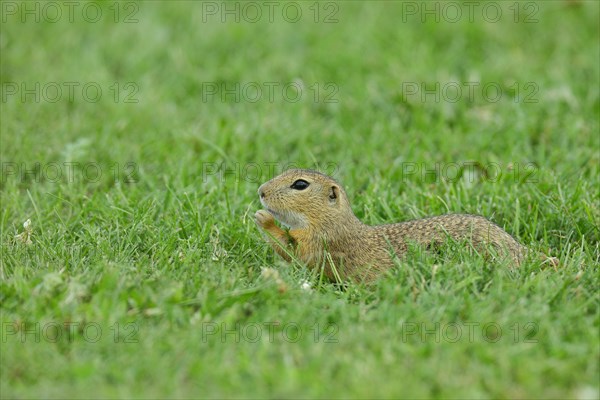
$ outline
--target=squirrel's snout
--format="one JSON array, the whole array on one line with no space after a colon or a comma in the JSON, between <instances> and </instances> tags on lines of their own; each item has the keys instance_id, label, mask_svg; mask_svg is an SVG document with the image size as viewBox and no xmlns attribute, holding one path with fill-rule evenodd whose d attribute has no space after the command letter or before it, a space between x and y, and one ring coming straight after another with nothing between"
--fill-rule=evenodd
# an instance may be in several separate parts
<instances>
[{"instance_id":1,"label":"squirrel's snout","mask_svg":"<svg viewBox=\"0 0 600 400\"><path fill-rule=\"evenodd\" d=\"M258 190L259 197L261 198L261 199L265 197L265 194L263 190L263 186L261 185Z\"/></svg>"}]
</instances>

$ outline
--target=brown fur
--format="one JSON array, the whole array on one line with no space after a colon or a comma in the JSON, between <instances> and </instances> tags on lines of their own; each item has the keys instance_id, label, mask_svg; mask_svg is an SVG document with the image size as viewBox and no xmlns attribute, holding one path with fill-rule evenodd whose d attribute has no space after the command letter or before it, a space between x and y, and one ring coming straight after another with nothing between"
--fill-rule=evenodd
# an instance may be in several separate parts
<instances>
[{"instance_id":1,"label":"brown fur","mask_svg":"<svg viewBox=\"0 0 600 400\"><path fill-rule=\"evenodd\" d=\"M357 281L371 281L393 265L393 256L403 257L408 251L410 243L428 246L443 243L450 238L457 241L469 241L475 249L485 251L492 246L500 256L508 257L512 264L518 265L527 253L527 249L499 227L481 216L462 214L452 214L387 225L369 226L358 220L352 210L347 195L339 183L329 176L311 170L293 169L285 172L262 185L258 191L261 202L266 209L257 211L255 217L257 224L266 234L267 241L280 256L290 262L293 256L311 268L322 268L326 276L333 280L342 281L349 279ZM299 178L311 184L304 190L294 190L291 186ZM289 231L283 230L275 224L275 219L289 227Z\"/></svg>"}]
</instances>

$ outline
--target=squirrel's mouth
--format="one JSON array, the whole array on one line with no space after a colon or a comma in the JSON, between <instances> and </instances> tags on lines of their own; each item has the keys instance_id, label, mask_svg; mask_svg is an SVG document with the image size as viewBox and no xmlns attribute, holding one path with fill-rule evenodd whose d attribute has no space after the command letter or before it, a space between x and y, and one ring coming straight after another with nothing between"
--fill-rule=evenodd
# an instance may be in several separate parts
<instances>
[{"instance_id":1,"label":"squirrel's mouth","mask_svg":"<svg viewBox=\"0 0 600 400\"><path fill-rule=\"evenodd\" d=\"M305 215L289 211L283 211L285 212L275 210L268 206L267 202L263 198L259 198L262 205L268 212L272 214L275 219L289 228L298 228L302 227L306 225L306 220Z\"/></svg>"},{"instance_id":2,"label":"squirrel's mouth","mask_svg":"<svg viewBox=\"0 0 600 400\"><path fill-rule=\"evenodd\" d=\"M281 221L281 219L283 216L284 215L272 209L267 207L266 210L274 216L277 220Z\"/></svg>"},{"instance_id":3,"label":"squirrel's mouth","mask_svg":"<svg viewBox=\"0 0 600 400\"><path fill-rule=\"evenodd\" d=\"M265 209L274 216L277 220L281 222L281 219L284 218L283 214L274 210L267 205L266 201L262 198L260 198L260 202Z\"/></svg>"},{"instance_id":4,"label":"squirrel's mouth","mask_svg":"<svg viewBox=\"0 0 600 400\"><path fill-rule=\"evenodd\" d=\"M260 201L261 205L268 211L273 214L276 214L275 210L274 212L270 207L269 208L265 200L261 196Z\"/></svg>"}]
</instances>

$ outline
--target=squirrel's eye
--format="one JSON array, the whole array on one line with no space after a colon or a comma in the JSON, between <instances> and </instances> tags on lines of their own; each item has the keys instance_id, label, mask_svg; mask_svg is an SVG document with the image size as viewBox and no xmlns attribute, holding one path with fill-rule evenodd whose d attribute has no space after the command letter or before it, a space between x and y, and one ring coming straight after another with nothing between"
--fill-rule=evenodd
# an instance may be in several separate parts
<instances>
[{"instance_id":1,"label":"squirrel's eye","mask_svg":"<svg viewBox=\"0 0 600 400\"><path fill-rule=\"evenodd\" d=\"M300 180L296 180L290 187L293 189L298 190L302 190L306 189L309 185L309 182L306 181L302 179L298 179Z\"/></svg>"}]
</instances>

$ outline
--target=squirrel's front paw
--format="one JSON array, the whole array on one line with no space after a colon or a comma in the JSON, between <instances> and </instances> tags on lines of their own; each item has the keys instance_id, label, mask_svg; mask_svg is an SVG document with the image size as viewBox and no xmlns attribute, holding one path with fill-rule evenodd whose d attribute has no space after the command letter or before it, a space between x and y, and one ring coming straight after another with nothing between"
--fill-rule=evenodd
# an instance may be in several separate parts
<instances>
[{"instance_id":1,"label":"squirrel's front paw","mask_svg":"<svg viewBox=\"0 0 600 400\"><path fill-rule=\"evenodd\" d=\"M272 214L265 210L258 210L255 214L255 220L258 226L259 226L264 229L267 229L275 225L275 220Z\"/></svg>"}]
</instances>

